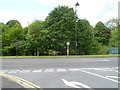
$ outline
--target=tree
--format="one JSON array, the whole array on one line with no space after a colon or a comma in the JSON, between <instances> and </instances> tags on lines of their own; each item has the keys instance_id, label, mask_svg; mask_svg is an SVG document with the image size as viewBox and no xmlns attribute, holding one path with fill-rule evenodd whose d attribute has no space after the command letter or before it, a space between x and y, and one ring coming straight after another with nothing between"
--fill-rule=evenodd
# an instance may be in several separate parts
<instances>
[{"instance_id":1,"label":"tree","mask_svg":"<svg viewBox=\"0 0 120 90\"><path fill-rule=\"evenodd\" d=\"M106 26L111 30L115 30L117 28L119 21L119 19L117 18L113 18L111 19L106 22Z\"/></svg>"},{"instance_id":2,"label":"tree","mask_svg":"<svg viewBox=\"0 0 120 90\"><path fill-rule=\"evenodd\" d=\"M49 31L49 38L48 36L49 42L49 46L48 48L53 50L54 51L61 52L61 54L66 54L66 42L70 42L71 44L70 49L71 47L71 53L73 53L72 51L74 48L74 34L75 30L74 32L75 24L75 16L74 16L75 14L73 9L66 6L59 6L53 10L46 19L44 24L46 29Z\"/></svg>"},{"instance_id":3,"label":"tree","mask_svg":"<svg viewBox=\"0 0 120 90\"><path fill-rule=\"evenodd\" d=\"M113 29L112 34L110 40L110 44L109 42L110 47L118 47L118 40L119 42L118 35L118 29L114 30Z\"/></svg>"},{"instance_id":4,"label":"tree","mask_svg":"<svg viewBox=\"0 0 120 90\"><path fill-rule=\"evenodd\" d=\"M95 47L99 45L96 45L96 41L94 39L94 34L92 30L92 28L89 22L87 21L89 20L83 19L79 20L78 19L77 25L78 31L77 29L78 34L77 38L78 36L78 53L84 55L92 54L96 52L95 50L93 53L93 49L97 48Z\"/></svg>"},{"instance_id":5,"label":"tree","mask_svg":"<svg viewBox=\"0 0 120 90\"><path fill-rule=\"evenodd\" d=\"M35 21L29 25L28 29L27 38L26 44L27 52L31 52L32 55L37 55L37 56L41 54L45 54L43 53L45 48L44 45L44 44L48 42L44 42L47 40L44 39L46 34L46 38L47 37L46 33L47 34L46 30L43 29L43 22L38 20L37 20Z\"/></svg>"},{"instance_id":6,"label":"tree","mask_svg":"<svg viewBox=\"0 0 120 90\"><path fill-rule=\"evenodd\" d=\"M102 22L98 22L94 28L94 32L95 36L99 43L102 43L104 45L108 45L109 44L109 40L111 36L111 32L110 29L109 29L106 27L105 26Z\"/></svg>"},{"instance_id":7,"label":"tree","mask_svg":"<svg viewBox=\"0 0 120 90\"><path fill-rule=\"evenodd\" d=\"M19 41L21 41L23 38L23 30L21 25L17 23L13 26L14 27L9 28L6 30L5 31L4 33L3 31L2 37L2 41L3 51L3 55L11 55L9 56L14 55L19 55L19 49L20 51L19 47L19 43L18 45Z\"/></svg>"},{"instance_id":8,"label":"tree","mask_svg":"<svg viewBox=\"0 0 120 90\"><path fill-rule=\"evenodd\" d=\"M20 22L16 20L11 20L7 22L6 25L8 25L9 28L14 26L16 23L20 24Z\"/></svg>"},{"instance_id":9,"label":"tree","mask_svg":"<svg viewBox=\"0 0 120 90\"><path fill-rule=\"evenodd\" d=\"M0 28L3 33L6 29L8 29L8 26L6 24L2 23L0 23Z\"/></svg>"}]
</instances>

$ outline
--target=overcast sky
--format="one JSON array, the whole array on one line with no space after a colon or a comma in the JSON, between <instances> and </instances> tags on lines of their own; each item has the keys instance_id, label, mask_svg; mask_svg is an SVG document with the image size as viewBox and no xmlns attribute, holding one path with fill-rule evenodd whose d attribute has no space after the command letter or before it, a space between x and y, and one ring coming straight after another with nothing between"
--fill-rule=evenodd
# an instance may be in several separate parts
<instances>
[{"instance_id":1,"label":"overcast sky","mask_svg":"<svg viewBox=\"0 0 120 90\"><path fill-rule=\"evenodd\" d=\"M119 0L0 0L0 22L6 23L7 21L12 20L14 19L19 21L22 25L24 27L31 23L35 20L40 20L44 21L44 20L53 9L59 5L64 5L68 6L72 8L75 8L75 5L77 1L80 5L81 6L77 7L77 14L80 19L85 19L89 20L90 24L94 26L97 22L102 21L103 23L112 18L114 18L118 17L118 4Z\"/></svg>"}]
</instances>

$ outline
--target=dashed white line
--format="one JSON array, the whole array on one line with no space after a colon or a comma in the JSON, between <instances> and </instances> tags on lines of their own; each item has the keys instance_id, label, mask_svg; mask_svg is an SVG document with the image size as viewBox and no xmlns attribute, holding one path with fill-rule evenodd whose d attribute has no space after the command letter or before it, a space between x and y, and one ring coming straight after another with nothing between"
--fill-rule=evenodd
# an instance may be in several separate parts
<instances>
[{"instance_id":1,"label":"dashed white line","mask_svg":"<svg viewBox=\"0 0 120 90\"><path fill-rule=\"evenodd\" d=\"M106 62L111 60L104 60L102 61L106 61Z\"/></svg>"},{"instance_id":2,"label":"dashed white line","mask_svg":"<svg viewBox=\"0 0 120 90\"><path fill-rule=\"evenodd\" d=\"M42 72L42 70L34 70L31 72L37 72L35 73L39 72Z\"/></svg>"},{"instance_id":3,"label":"dashed white line","mask_svg":"<svg viewBox=\"0 0 120 90\"><path fill-rule=\"evenodd\" d=\"M7 72L8 73L17 73L17 70L9 70L11 71Z\"/></svg>"},{"instance_id":4,"label":"dashed white line","mask_svg":"<svg viewBox=\"0 0 120 90\"><path fill-rule=\"evenodd\" d=\"M67 68L69 69L61 68L56 68L58 69L51 68L43 69L29 70L0 70L0 73L27 73L32 72L34 73L47 72L45 73L50 72L77 72L83 70L90 70L103 71L113 71L119 73L120 73L120 72L117 71L119 70L115 70L112 68L116 68L118 67L113 67L111 68Z\"/></svg>"},{"instance_id":5,"label":"dashed white line","mask_svg":"<svg viewBox=\"0 0 120 90\"><path fill-rule=\"evenodd\" d=\"M21 70L23 71L19 71L19 73L28 73L32 70Z\"/></svg>"},{"instance_id":6,"label":"dashed white line","mask_svg":"<svg viewBox=\"0 0 120 90\"><path fill-rule=\"evenodd\" d=\"M0 73L4 73L8 72L8 70L0 70Z\"/></svg>"},{"instance_id":7,"label":"dashed white line","mask_svg":"<svg viewBox=\"0 0 120 90\"><path fill-rule=\"evenodd\" d=\"M72 68L74 69L67 69L70 71L80 71L80 69L76 68Z\"/></svg>"},{"instance_id":8,"label":"dashed white line","mask_svg":"<svg viewBox=\"0 0 120 90\"><path fill-rule=\"evenodd\" d=\"M45 72L54 72L54 69L45 69Z\"/></svg>"},{"instance_id":9,"label":"dashed white line","mask_svg":"<svg viewBox=\"0 0 120 90\"><path fill-rule=\"evenodd\" d=\"M68 70L64 69L57 69L57 72L66 72Z\"/></svg>"}]
</instances>

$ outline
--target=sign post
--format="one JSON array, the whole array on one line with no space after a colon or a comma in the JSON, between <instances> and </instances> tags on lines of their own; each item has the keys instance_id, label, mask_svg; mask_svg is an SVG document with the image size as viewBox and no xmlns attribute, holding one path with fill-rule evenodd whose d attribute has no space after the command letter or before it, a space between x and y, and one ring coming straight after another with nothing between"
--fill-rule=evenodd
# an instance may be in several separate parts
<instances>
[{"instance_id":1,"label":"sign post","mask_svg":"<svg viewBox=\"0 0 120 90\"><path fill-rule=\"evenodd\" d=\"M67 56L68 56L70 51L69 48L70 43L68 42L66 43L67 47Z\"/></svg>"}]
</instances>

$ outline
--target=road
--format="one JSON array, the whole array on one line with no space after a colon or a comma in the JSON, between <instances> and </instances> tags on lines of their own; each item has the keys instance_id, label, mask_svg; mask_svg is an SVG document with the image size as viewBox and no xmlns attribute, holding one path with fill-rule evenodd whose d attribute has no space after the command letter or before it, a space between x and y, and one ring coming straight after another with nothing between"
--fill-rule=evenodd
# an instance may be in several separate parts
<instances>
[{"instance_id":1,"label":"road","mask_svg":"<svg viewBox=\"0 0 120 90\"><path fill-rule=\"evenodd\" d=\"M118 80L118 57L109 57L105 58L41 58L23 59L3 59L2 62L2 68L1 73L3 73L19 77L33 83L38 86L42 87L43 88L118 88L118 84L120 83Z\"/></svg>"}]
</instances>

